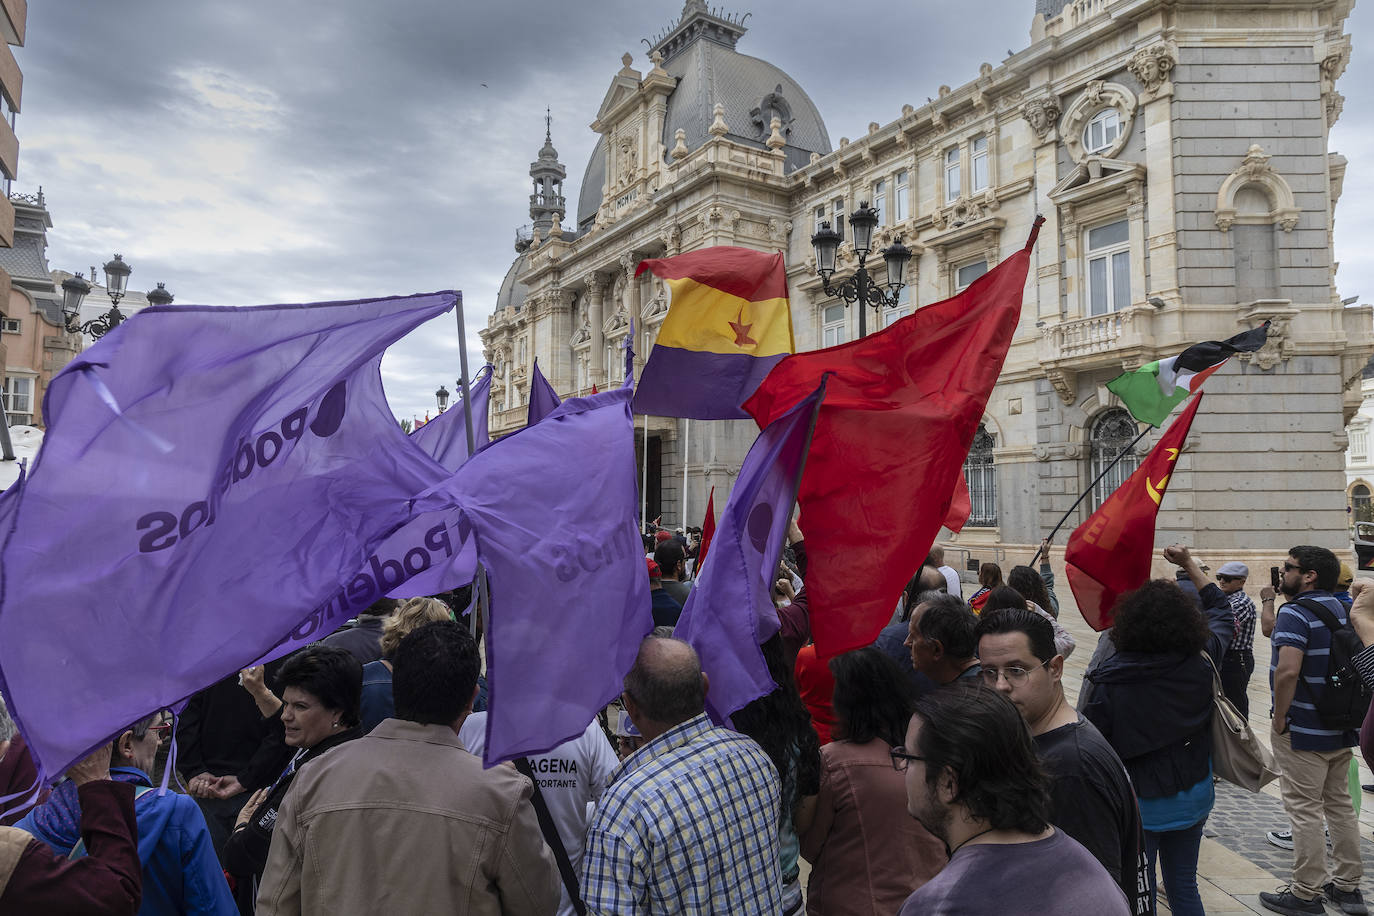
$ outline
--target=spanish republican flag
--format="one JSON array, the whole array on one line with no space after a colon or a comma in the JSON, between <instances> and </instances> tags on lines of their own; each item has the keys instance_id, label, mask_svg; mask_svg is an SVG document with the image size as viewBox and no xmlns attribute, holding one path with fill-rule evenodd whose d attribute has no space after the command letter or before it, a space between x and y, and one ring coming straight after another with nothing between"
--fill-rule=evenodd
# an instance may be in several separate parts
<instances>
[{"instance_id":1,"label":"spanish republican flag","mask_svg":"<svg viewBox=\"0 0 1374 916\"><path fill-rule=\"evenodd\" d=\"M1103 631L1112 625L1114 607L1120 596L1141 586L1148 580L1154 551L1156 516L1176 462L1184 447L1187 435L1202 398L1201 392L1172 424L1139 468L1070 536L1065 553L1067 578L1083 618L1096 630Z\"/></svg>"},{"instance_id":2,"label":"spanish republican flag","mask_svg":"<svg viewBox=\"0 0 1374 916\"><path fill-rule=\"evenodd\" d=\"M648 270L666 281L671 291L670 307L643 370L632 402L635 413L702 419L730 419L750 417L740 406L782 358L795 351L783 258L781 253L770 254L733 246L716 246L662 259L646 259L639 264L636 275Z\"/></svg>"},{"instance_id":3,"label":"spanish republican flag","mask_svg":"<svg viewBox=\"0 0 1374 916\"><path fill-rule=\"evenodd\" d=\"M1206 341L1190 346L1176 356L1146 364L1138 369L1124 373L1107 383L1107 388L1118 396L1136 420L1160 427L1175 407L1191 394L1199 390L1208 377L1224 365L1234 353L1258 351L1266 343L1269 324L1267 320L1262 326L1248 330L1223 341Z\"/></svg>"}]
</instances>

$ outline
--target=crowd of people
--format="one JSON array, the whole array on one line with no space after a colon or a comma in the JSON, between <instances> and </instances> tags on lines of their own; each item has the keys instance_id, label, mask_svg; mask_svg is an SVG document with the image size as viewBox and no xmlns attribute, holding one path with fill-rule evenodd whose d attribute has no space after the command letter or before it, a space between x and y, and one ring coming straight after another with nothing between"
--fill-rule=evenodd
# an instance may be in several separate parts
<instances>
[{"instance_id":1,"label":"crowd of people","mask_svg":"<svg viewBox=\"0 0 1374 916\"><path fill-rule=\"evenodd\" d=\"M128 914L481 913L535 914L750 913L854 916L1039 912L1075 916L1155 913L1158 873L1172 914L1203 913L1196 877L1201 837L1215 798L1211 729L1214 670L1234 704L1247 711L1255 627L1272 639L1273 745L1294 856L1292 883L1260 899L1274 913L1363 913L1358 825L1347 778L1354 746L1374 755L1374 724L1336 715L1330 665L1356 635L1368 648L1349 658L1365 685L1374 685L1374 589L1352 589L1334 553L1321 547L1294 546L1257 607L1245 592L1249 568L1230 560L1212 577L1185 546L1162 551L1178 576L1148 582L1120 599L1088 665L1076 707L1064 693L1064 662L1078 647L1061 623L1051 567L981 565L971 596L938 547L926 557L873 645L824 659L810 641L805 540L793 523L774 588L781 630L760 647L776 688L719 723L706 712L711 674L672 630L692 589L700 538L660 531L645 542L655 628L642 642L619 699L572 741L509 765L483 767L487 720L480 637L461 619L469 593L377 603L342 630L273 664L245 669L194 696L175 722L177 754L166 753L174 722L166 711L131 724L48 791L27 792L37 772L7 715L0 725L0 913Z\"/></svg>"}]
</instances>

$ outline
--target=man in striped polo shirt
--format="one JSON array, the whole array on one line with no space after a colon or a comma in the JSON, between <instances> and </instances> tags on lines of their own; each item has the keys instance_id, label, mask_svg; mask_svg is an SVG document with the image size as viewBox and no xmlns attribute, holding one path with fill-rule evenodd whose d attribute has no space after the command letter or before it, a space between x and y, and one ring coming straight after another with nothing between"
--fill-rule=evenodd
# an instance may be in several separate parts
<instances>
[{"instance_id":1,"label":"man in striped polo shirt","mask_svg":"<svg viewBox=\"0 0 1374 916\"><path fill-rule=\"evenodd\" d=\"M1353 748L1358 739L1356 731L1323 727L1314 704L1324 687L1332 635L1317 613L1298 602L1317 602L1343 624L1349 623L1345 607L1330 594L1339 577L1339 561L1329 549L1311 546L1292 547L1283 566L1280 590L1288 600L1273 619L1272 602L1264 601L1262 628L1267 631L1273 620L1270 678L1273 695L1272 749L1281 769L1281 796L1292 825L1295 861L1291 885L1277 893L1262 893L1259 900L1266 909L1285 914L1323 914L1322 894L1345 914L1367 913L1359 889L1362 876L1357 816L1350 796L1347 776ZM1327 870L1323 820L1332 844L1333 869Z\"/></svg>"}]
</instances>

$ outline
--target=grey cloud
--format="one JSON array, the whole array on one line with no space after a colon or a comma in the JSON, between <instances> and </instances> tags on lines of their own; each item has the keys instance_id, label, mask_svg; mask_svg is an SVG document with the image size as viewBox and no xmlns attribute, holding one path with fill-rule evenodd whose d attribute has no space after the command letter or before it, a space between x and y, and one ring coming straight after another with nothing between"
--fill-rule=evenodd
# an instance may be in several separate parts
<instances>
[{"instance_id":1,"label":"grey cloud","mask_svg":"<svg viewBox=\"0 0 1374 916\"><path fill-rule=\"evenodd\" d=\"M596 137L588 127L626 50L642 72L648 65L641 41L678 19L683 0L507 3L337 0L98 4L49 0L30 6L28 46L15 51L25 75L20 191L44 184L54 219L49 252L53 266L80 270L120 249L135 268L135 289L164 280L180 301L243 304L415 292L460 287L465 296L472 368L480 364L478 337L513 255L513 230L528 220L528 166L542 142L544 108L554 110L553 140L570 174L564 192L572 202ZM899 117L901 107L976 78L979 64L1027 46L1033 0L966 0L960 4L820 3L813 0L711 0L735 12L752 12L740 50L785 68L807 90L825 118L833 143ZM445 316L398 344L383 363L389 394L398 416L424 415L440 382L452 387L459 361L452 317ZM1360 3L1349 24L1358 46L1342 85L1349 98L1333 144L1352 159L1337 231L1337 245L1355 255L1374 232L1351 203L1370 193L1360 161L1370 147L1368 102L1353 87L1371 84L1359 42L1372 13ZM1350 255L1341 272L1342 289L1374 291L1374 275ZM219 92L246 96L246 108L224 111L206 98Z\"/></svg>"}]
</instances>

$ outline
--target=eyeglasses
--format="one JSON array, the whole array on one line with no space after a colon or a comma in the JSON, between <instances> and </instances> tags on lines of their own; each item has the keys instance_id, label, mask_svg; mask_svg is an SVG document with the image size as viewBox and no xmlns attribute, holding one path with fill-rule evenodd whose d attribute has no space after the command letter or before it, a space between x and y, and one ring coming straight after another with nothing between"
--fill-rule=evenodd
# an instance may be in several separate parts
<instances>
[{"instance_id":1,"label":"eyeglasses","mask_svg":"<svg viewBox=\"0 0 1374 916\"><path fill-rule=\"evenodd\" d=\"M903 746L899 746L891 749L889 753L894 769L899 772L905 771L911 761L926 761L924 757L908 754Z\"/></svg>"},{"instance_id":2,"label":"eyeglasses","mask_svg":"<svg viewBox=\"0 0 1374 916\"><path fill-rule=\"evenodd\" d=\"M990 686L995 686L1000 677L1004 677L1011 686L1017 686L1024 684L1032 672L1046 666L1052 659L1038 665L1031 669L1027 669L1017 666L1010 666L999 669L987 667L982 668L980 674L984 682Z\"/></svg>"},{"instance_id":3,"label":"eyeglasses","mask_svg":"<svg viewBox=\"0 0 1374 916\"><path fill-rule=\"evenodd\" d=\"M1302 571L1302 567L1298 565L1293 564L1286 562L1282 565L1285 572L1290 571Z\"/></svg>"}]
</instances>

